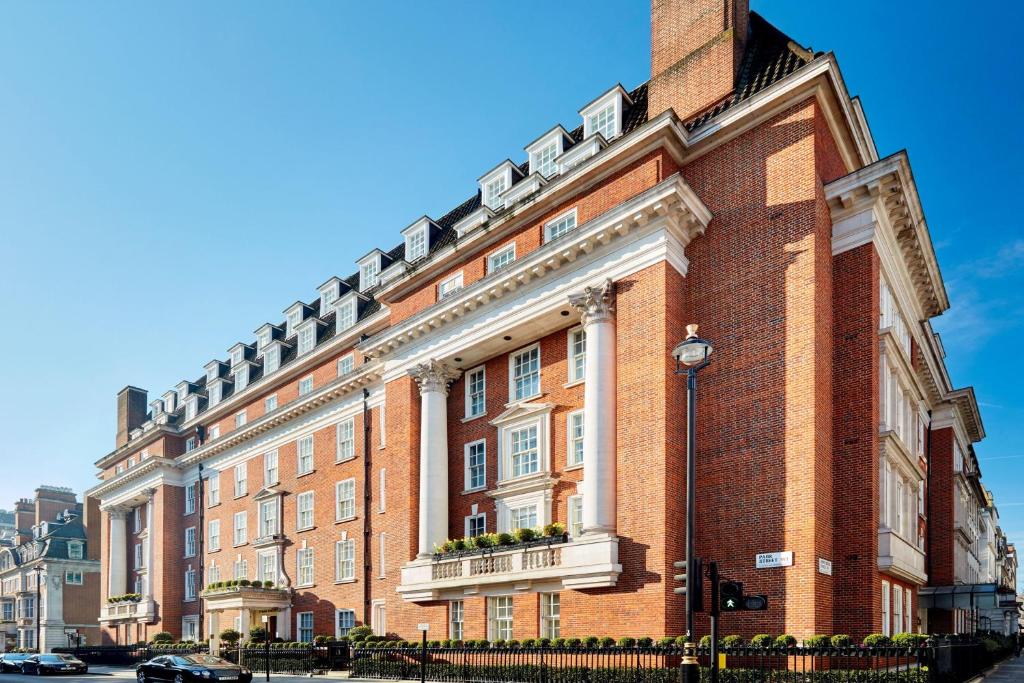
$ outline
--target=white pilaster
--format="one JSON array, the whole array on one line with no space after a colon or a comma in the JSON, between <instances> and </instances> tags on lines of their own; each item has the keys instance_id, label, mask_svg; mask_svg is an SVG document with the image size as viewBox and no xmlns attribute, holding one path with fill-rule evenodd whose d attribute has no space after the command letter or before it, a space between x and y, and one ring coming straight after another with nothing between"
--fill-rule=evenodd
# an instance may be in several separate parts
<instances>
[{"instance_id":1,"label":"white pilaster","mask_svg":"<svg viewBox=\"0 0 1024 683\"><path fill-rule=\"evenodd\" d=\"M419 384L421 400L420 455L418 558L432 555L434 545L441 545L448 537L448 487L447 400L450 383L459 377L461 372L437 361L431 360L416 366L408 372Z\"/></svg>"},{"instance_id":2,"label":"white pilaster","mask_svg":"<svg viewBox=\"0 0 1024 683\"><path fill-rule=\"evenodd\" d=\"M126 525L126 510L119 508L108 508L107 513L109 520L109 546L108 597L126 594L127 566Z\"/></svg>"},{"instance_id":3,"label":"white pilaster","mask_svg":"<svg viewBox=\"0 0 1024 683\"><path fill-rule=\"evenodd\" d=\"M579 311L586 336L583 455L584 468L583 491L583 530L585 534L614 534L616 529L616 374L614 304L613 300L614 286L611 280L607 280L599 287L587 287L582 294L570 296L569 303Z\"/></svg>"},{"instance_id":4,"label":"white pilaster","mask_svg":"<svg viewBox=\"0 0 1024 683\"><path fill-rule=\"evenodd\" d=\"M153 598L152 578L154 570L153 548L154 518L154 499L155 490L151 489L147 491L147 499L145 511L145 535L143 553L144 551L144 561L146 572L143 580L145 597L149 599Z\"/></svg>"}]
</instances>

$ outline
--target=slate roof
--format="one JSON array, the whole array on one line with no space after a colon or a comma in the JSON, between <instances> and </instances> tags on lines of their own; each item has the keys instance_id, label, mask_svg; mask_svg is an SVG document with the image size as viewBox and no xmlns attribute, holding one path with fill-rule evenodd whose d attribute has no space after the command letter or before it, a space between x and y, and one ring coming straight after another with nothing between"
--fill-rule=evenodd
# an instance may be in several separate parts
<instances>
[{"instance_id":1,"label":"slate roof","mask_svg":"<svg viewBox=\"0 0 1024 683\"><path fill-rule=\"evenodd\" d=\"M750 32L734 94L684 124L687 130L693 130L793 73L809 63L820 54L800 46L758 14L750 12ZM481 206L480 190L435 221L440 230L428 250L432 254L457 242L458 238L454 225ZM612 145L624 138L648 121L648 83L643 83L628 94L633 103L625 112L621 136ZM329 324L319 333L317 345L331 338L335 335L334 318L336 314L332 312L320 318ZM291 344L279 361L282 368L297 357L296 334L284 340ZM360 313L359 319L363 320L380 310L381 306L374 298L370 289L370 300ZM385 253L385 257L393 262L404 258L405 248L404 241ZM342 279L352 290L358 291L359 272ZM262 376L262 364L258 362L250 371L250 384ZM574 144L583 139L583 125L579 126L569 132ZM180 407L172 416L172 423L183 421L184 408ZM204 391L206 380L204 375L195 381L199 394ZM313 315L319 315L319 298L308 305L314 309ZM529 170L527 161L518 166L525 178ZM221 400L230 397L233 391L226 386ZM199 414L206 409L205 398L200 400ZM505 210L495 212L499 217Z\"/></svg>"}]
</instances>

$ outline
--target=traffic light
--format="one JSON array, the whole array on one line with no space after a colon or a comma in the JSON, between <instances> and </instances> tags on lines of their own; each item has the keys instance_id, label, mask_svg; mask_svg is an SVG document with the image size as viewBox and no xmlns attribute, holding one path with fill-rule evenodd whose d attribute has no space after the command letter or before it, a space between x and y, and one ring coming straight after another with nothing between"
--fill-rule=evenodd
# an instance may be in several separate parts
<instances>
[{"instance_id":1,"label":"traffic light","mask_svg":"<svg viewBox=\"0 0 1024 683\"><path fill-rule=\"evenodd\" d=\"M743 603L743 609L750 611L759 611L768 609L768 601L766 595L761 594L759 595L750 595L744 596Z\"/></svg>"},{"instance_id":2,"label":"traffic light","mask_svg":"<svg viewBox=\"0 0 1024 683\"><path fill-rule=\"evenodd\" d=\"M694 565L693 570L694 581L692 597L692 605L695 612L703 612L703 564L701 558L693 558ZM677 594L686 595L688 591L691 587L686 585L687 577L686 573L674 575L675 580L681 582L683 586L674 588L673 592ZM677 561L672 565L678 569L686 570L686 561Z\"/></svg>"},{"instance_id":3,"label":"traffic light","mask_svg":"<svg viewBox=\"0 0 1024 683\"><path fill-rule=\"evenodd\" d=\"M721 583L719 590L720 600L719 609L724 612L738 611L744 609L743 583L735 581L725 581Z\"/></svg>"}]
</instances>

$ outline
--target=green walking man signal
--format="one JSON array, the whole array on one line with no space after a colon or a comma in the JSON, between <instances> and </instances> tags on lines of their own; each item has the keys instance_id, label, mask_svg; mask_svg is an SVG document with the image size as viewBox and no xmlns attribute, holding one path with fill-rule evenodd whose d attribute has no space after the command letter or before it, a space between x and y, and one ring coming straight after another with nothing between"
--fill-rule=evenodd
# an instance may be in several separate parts
<instances>
[{"instance_id":1,"label":"green walking man signal","mask_svg":"<svg viewBox=\"0 0 1024 683\"><path fill-rule=\"evenodd\" d=\"M753 611L768 610L768 601L766 595L743 595L743 582L733 581L725 581L720 584L719 593L719 609L724 612L741 611Z\"/></svg>"}]
</instances>

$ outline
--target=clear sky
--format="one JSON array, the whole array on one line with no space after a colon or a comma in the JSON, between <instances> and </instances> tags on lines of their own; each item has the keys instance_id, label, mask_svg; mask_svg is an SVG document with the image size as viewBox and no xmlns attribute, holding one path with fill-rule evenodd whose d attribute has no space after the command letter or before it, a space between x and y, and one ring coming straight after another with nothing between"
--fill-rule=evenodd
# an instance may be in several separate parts
<instances>
[{"instance_id":1,"label":"clear sky","mask_svg":"<svg viewBox=\"0 0 1024 683\"><path fill-rule=\"evenodd\" d=\"M128 383L161 393L243 339L333 275L347 275L370 248L396 245L400 230L425 213L436 217L475 192L475 178L505 158L522 159L524 145L558 122L574 127L578 108L618 81L631 88L649 77L649 6L647 2L330 2L0 2L0 432L0 508L44 482L84 489L94 483L93 461L113 449L116 392ZM1024 20L1018 3L964 12L961 3L861 0L818 3L754 0L751 5L804 46L835 51L850 91L861 96L881 155L908 148L953 307L934 324L943 333L954 383L975 385L989 437L978 447L985 484L995 492L1005 529L1024 551L1024 450L1015 431L1024 421L1018 394L1024 369L1019 348L1024 318L1024 232L1017 202L1021 196L1022 112L1020 43L1009 36Z\"/></svg>"}]
</instances>

